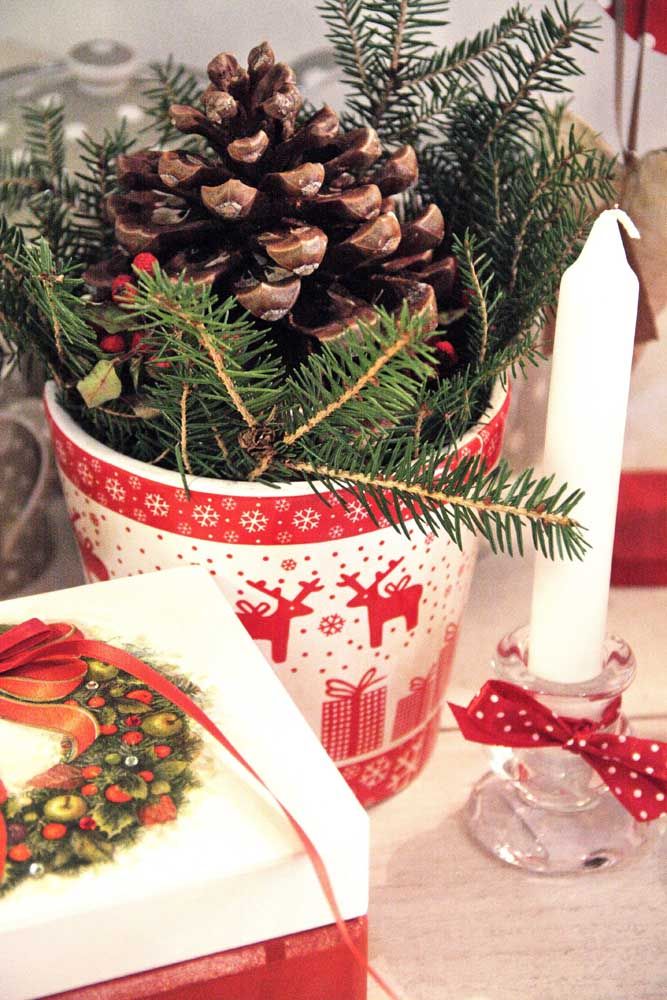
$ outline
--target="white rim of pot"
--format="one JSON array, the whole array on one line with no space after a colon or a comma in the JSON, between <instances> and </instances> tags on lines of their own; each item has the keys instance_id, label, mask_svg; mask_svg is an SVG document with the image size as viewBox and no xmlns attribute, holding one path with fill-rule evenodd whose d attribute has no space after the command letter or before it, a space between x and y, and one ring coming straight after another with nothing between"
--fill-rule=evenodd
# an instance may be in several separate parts
<instances>
[{"instance_id":1,"label":"white rim of pot","mask_svg":"<svg viewBox=\"0 0 667 1000\"><path fill-rule=\"evenodd\" d=\"M83 430L56 400L57 389L54 381L48 381L45 386L44 397L47 413L57 427L81 449L100 460L146 480L177 488L183 485L180 471L162 469L128 456L100 442ZM316 482L312 484L301 480L269 486L261 483L200 476L187 476L188 487L193 492L251 497L284 496L298 496L306 493L311 494L313 485L323 492L329 492L328 487ZM481 428L492 422L501 410L509 393L509 381L505 387L499 378L495 384L486 410L478 422L464 434L458 442L457 451L461 449L478 435Z\"/></svg>"}]
</instances>

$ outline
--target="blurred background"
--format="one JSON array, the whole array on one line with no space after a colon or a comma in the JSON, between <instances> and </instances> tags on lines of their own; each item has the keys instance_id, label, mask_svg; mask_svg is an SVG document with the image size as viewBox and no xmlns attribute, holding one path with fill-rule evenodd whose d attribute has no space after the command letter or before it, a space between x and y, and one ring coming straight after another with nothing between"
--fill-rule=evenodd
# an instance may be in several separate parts
<instances>
[{"instance_id":1,"label":"blurred background","mask_svg":"<svg viewBox=\"0 0 667 1000\"><path fill-rule=\"evenodd\" d=\"M132 132L146 124L141 111L141 77L149 62L166 60L169 56L202 73L209 59L223 49L244 57L250 48L265 39L271 42L278 58L293 64L307 98L341 107L344 96L315 3L302 0L183 0L177 5L156 0L2 0L0 7L0 145L20 157L20 104L33 101L63 100L67 110L66 135L74 158L75 140L87 131L96 134L125 117ZM38 398L25 399L25 386L14 377L0 382L0 595L81 582L73 545L52 474L45 470L48 453ZM627 430L624 466L629 469L667 469L667 309L658 310L652 338L637 352ZM617 153L622 149L614 114L615 47L613 21L598 0L582 0L582 16L598 18L599 52L577 51L576 58L584 74L573 79L572 109ZM651 0L652 25L660 36L658 50L649 36L644 47L644 73L636 148L639 155L667 147L667 58L663 39L667 32L667 0ZM516 467L540 462L549 371L546 365L515 389L507 442L507 457ZM452 0L448 26L433 34L436 41L449 45L494 23L508 8L508 0ZM623 86L627 123L640 43L626 35ZM663 256L667 242L667 189L664 158L660 167L664 182L654 205L664 230ZM21 525L32 523L23 547L18 542ZM529 5L535 13L546 4L534 2Z\"/></svg>"},{"instance_id":2,"label":"blurred background","mask_svg":"<svg viewBox=\"0 0 667 1000\"><path fill-rule=\"evenodd\" d=\"M326 46L324 27L312 0L208 0L182 0L177 4L153 0L47 0L3 0L0 12L0 67L5 68L17 53L62 56L77 43L94 37L118 40L132 47L141 61L162 60L172 53L177 60L202 69L213 54L226 49L243 54L259 41L268 38L279 58L291 62ZM592 18L601 15L599 31L601 42L598 54L576 54L585 75L575 81L574 94L577 111L616 146L613 106L614 41L612 19L602 13L598 0L583 0L581 13ZM664 96L667 89L667 58L649 49L646 55L639 151L665 144L667 119ZM510 7L509 0L452 0L449 15L449 26L438 33L443 44L454 42L491 24ZM638 45L627 38L627 63L633 67ZM626 75L626 107L629 102L632 89L632 73ZM667 8L662 0L654 0L654 6L667 21ZM536 0L529 5L534 12L546 5Z\"/></svg>"}]
</instances>

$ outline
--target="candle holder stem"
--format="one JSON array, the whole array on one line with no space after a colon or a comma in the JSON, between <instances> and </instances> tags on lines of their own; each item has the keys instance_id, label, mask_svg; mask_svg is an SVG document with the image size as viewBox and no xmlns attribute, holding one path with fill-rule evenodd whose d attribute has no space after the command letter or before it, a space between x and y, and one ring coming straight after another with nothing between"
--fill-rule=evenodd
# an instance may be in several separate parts
<instances>
[{"instance_id":1,"label":"candle holder stem","mask_svg":"<svg viewBox=\"0 0 667 1000\"><path fill-rule=\"evenodd\" d=\"M491 749L491 770L474 787L465 810L471 834L482 846L502 861L538 873L559 875L605 869L618 864L641 849L650 838L650 825L636 822L589 764L581 757L556 748L514 749L498 746ZM579 683L555 683L531 674L528 665L528 628L523 628L502 639L492 665L495 678L522 687L558 716L599 721L610 702L624 692L635 677L636 663L626 642L612 635L605 638L601 671L594 679ZM630 733L627 719L621 714L605 731L619 735Z\"/></svg>"}]
</instances>

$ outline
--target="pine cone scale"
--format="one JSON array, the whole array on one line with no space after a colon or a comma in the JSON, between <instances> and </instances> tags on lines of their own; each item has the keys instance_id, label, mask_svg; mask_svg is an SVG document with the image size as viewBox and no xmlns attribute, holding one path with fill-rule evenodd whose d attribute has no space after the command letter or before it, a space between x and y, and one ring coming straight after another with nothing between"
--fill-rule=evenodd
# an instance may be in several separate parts
<instances>
[{"instance_id":1,"label":"pine cone scale","mask_svg":"<svg viewBox=\"0 0 667 1000\"><path fill-rule=\"evenodd\" d=\"M314 272L322 262L326 252L328 240L325 233L316 226L301 226L286 228L282 231L263 232L257 238L257 242L264 250L279 266L300 276L308 275Z\"/></svg>"},{"instance_id":2,"label":"pine cone scale","mask_svg":"<svg viewBox=\"0 0 667 1000\"><path fill-rule=\"evenodd\" d=\"M231 179L223 184L215 186L202 186L200 190L203 204L213 214L230 223L246 219L252 216L257 217L260 213L264 199L257 188L250 186L237 179Z\"/></svg>"},{"instance_id":3,"label":"pine cone scale","mask_svg":"<svg viewBox=\"0 0 667 1000\"><path fill-rule=\"evenodd\" d=\"M350 223L370 221L380 214L382 203L382 197L379 187L374 184L367 184L341 191L337 191L326 193L318 193L313 200L312 205L304 206L305 210L327 221L335 223Z\"/></svg>"},{"instance_id":4,"label":"pine cone scale","mask_svg":"<svg viewBox=\"0 0 667 1000\"><path fill-rule=\"evenodd\" d=\"M318 193L325 179L325 169L322 164L306 162L292 169L280 172L266 174L262 182L262 190L274 193L292 200L304 198L309 199L314 198Z\"/></svg>"}]
</instances>

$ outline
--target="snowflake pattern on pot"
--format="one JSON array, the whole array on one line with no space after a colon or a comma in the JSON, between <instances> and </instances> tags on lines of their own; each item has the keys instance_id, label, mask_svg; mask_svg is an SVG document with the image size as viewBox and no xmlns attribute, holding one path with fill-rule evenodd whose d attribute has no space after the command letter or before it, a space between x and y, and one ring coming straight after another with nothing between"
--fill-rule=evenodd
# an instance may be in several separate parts
<instances>
[{"instance_id":1,"label":"snowflake pattern on pot","mask_svg":"<svg viewBox=\"0 0 667 1000\"><path fill-rule=\"evenodd\" d=\"M335 613L325 616L321 619L318 627L320 632L327 636L333 636L338 634L342 631L345 621L339 614Z\"/></svg>"},{"instance_id":2,"label":"snowflake pattern on pot","mask_svg":"<svg viewBox=\"0 0 667 1000\"><path fill-rule=\"evenodd\" d=\"M199 504L195 506L192 515L193 520L202 527L209 527L214 526L218 523L220 515L215 510L210 501L205 504Z\"/></svg>"},{"instance_id":3,"label":"snowflake pattern on pot","mask_svg":"<svg viewBox=\"0 0 667 1000\"><path fill-rule=\"evenodd\" d=\"M240 526L245 529L248 533L252 534L256 532L261 532L266 529L268 522L268 517L259 510L245 511L241 516L239 522Z\"/></svg>"},{"instance_id":4,"label":"snowflake pattern on pot","mask_svg":"<svg viewBox=\"0 0 667 1000\"><path fill-rule=\"evenodd\" d=\"M297 530L304 532L317 528L322 515L311 507L307 507L296 512L292 519L292 523Z\"/></svg>"},{"instance_id":5,"label":"snowflake pattern on pot","mask_svg":"<svg viewBox=\"0 0 667 1000\"><path fill-rule=\"evenodd\" d=\"M169 504L164 498L164 497L157 493L148 493L145 498L144 503L147 509L156 517L162 518L166 517L169 512Z\"/></svg>"},{"instance_id":6,"label":"snowflake pattern on pot","mask_svg":"<svg viewBox=\"0 0 667 1000\"><path fill-rule=\"evenodd\" d=\"M324 504L317 501L304 504L304 497L284 497L275 489L259 499L253 494L235 496L213 495L194 488L188 497L181 484L174 486L165 483L157 470L152 480L153 467L132 461L130 472L113 464L113 452L105 448L110 457L108 461L93 457L69 439L48 413L55 449L61 473L86 496L112 511L158 528L179 532L179 524L188 523L193 538L222 541L227 532L238 532L238 544L255 545L259 542L270 544L290 544L295 536L302 542L353 537L373 532L387 521L373 504L374 519L354 495L341 491L342 504L330 493L323 491ZM491 419L457 454L457 460L485 449L489 467L496 461L502 440L502 433L509 401L508 396ZM412 518L411 511L402 508L402 516L408 524Z\"/></svg>"},{"instance_id":7,"label":"snowflake pattern on pot","mask_svg":"<svg viewBox=\"0 0 667 1000\"><path fill-rule=\"evenodd\" d=\"M108 480L106 487L107 492L111 498L118 501L122 501L125 497L125 489L116 477L114 477Z\"/></svg>"},{"instance_id":8,"label":"snowflake pattern on pot","mask_svg":"<svg viewBox=\"0 0 667 1000\"><path fill-rule=\"evenodd\" d=\"M385 781L391 769L391 763L387 756L381 756L367 763L363 768L359 780L362 785L368 788L373 788Z\"/></svg>"}]
</instances>

